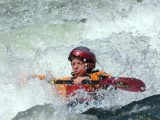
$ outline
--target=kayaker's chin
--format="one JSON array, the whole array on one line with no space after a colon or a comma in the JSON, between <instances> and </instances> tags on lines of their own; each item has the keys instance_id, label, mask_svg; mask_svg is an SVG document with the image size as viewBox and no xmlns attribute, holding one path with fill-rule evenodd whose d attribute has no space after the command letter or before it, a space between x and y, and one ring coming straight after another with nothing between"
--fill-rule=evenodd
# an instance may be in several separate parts
<instances>
[{"instance_id":1,"label":"kayaker's chin","mask_svg":"<svg viewBox=\"0 0 160 120\"><path fill-rule=\"evenodd\" d=\"M75 77L81 77L81 74L79 72L75 71L74 74Z\"/></svg>"}]
</instances>

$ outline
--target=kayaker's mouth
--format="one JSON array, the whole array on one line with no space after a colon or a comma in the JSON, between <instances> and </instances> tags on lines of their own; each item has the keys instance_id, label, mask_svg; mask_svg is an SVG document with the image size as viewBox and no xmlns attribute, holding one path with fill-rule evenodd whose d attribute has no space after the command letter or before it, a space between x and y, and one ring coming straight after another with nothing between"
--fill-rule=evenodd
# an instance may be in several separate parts
<instances>
[{"instance_id":1,"label":"kayaker's mouth","mask_svg":"<svg viewBox=\"0 0 160 120\"><path fill-rule=\"evenodd\" d=\"M78 73L78 70L74 70L74 73Z\"/></svg>"}]
</instances>

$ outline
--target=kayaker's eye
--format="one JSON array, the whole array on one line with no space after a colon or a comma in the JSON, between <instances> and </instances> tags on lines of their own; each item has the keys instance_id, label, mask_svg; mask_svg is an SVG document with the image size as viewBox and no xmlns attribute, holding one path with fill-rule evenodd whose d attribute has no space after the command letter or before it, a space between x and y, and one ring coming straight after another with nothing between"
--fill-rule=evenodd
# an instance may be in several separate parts
<instances>
[{"instance_id":1,"label":"kayaker's eye","mask_svg":"<svg viewBox=\"0 0 160 120\"><path fill-rule=\"evenodd\" d=\"M85 63L81 61L77 61L79 62L71 62L71 66L78 65L83 65Z\"/></svg>"},{"instance_id":2,"label":"kayaker's eye","mask_svg":"<svg viewBox=\"0 0 160 120\"><path fill-rule=\"evenodd\" d=\"M71 66L74 66L75 64L76 63L71 63Z\"/></svg>"},{"instance_id":3,"label":"kayaker's eye","mask_svg":"<svg viewBox=\"0 0 160 120\"><path fill-rule=\"evenodd\" d=\"M83 64L83 62L79 62L76 64L81 65Z\"/></svg>"}]
</instances>

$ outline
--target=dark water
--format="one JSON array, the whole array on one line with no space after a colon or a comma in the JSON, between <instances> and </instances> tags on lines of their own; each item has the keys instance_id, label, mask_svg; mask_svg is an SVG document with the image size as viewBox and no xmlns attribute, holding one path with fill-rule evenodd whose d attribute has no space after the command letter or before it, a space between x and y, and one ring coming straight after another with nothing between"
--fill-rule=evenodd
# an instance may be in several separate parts
<instances>
[{"instance_id":1,"label":"dark water","mask_svg":"<svg viewBox=\"0 0 160 120\"><path fill-rule=\"evenodd\" d=\"M151 96L139 101L135 101L129 104L117 109L113 108L108 109L102 108L92 108L82 113L81 115L85 115L88 116L84 118L87 120L93 119L104 120L160 120L160 112L159 114L160 108L160 94L158 95ZM20 112L11 120L34 120L39 118L43 119L44 118L46 120L53 119L55 118L54 115L55 108L50 104L47 104L43 105L38 105L31 108L25 111ZM75 118L75 117L73 118L67 118L70 119L80 119L83 117L79 117ZM77 116L76 114L75 116ZM91 117L92 116L94 117Z\"/></svg>"},{"instance_id":2,"label":"dark water","mask_svg":"<svg viewBox=\"0 0 160 120\"><path fill-rule=\"evenodd\" d=\"M142 100L133 102L127 105L113 111L109 110L106 110L102 108L98 109L96 108L92 108L82 114L89 114L96 115L99 120L106 120L104 119L111 120L143 120L160 120L160 112L159 114L160 108L160 95L156 95L149 97Z\"/></svg>"},{"instance_id":3,"label":"dark water","mask_svg":"<svg viewBox=\"0 0 160 120\"><path fill-rule=\"evenodd\" d=\"M45 104L43 105L37 105L25 111L20 112L16 115L17 116L12 119L13 120L29 120L36 119L42 116L46 119L51 119L53 117L54 109L52 105L50 104Z\"/></svg>"}]
</instances>

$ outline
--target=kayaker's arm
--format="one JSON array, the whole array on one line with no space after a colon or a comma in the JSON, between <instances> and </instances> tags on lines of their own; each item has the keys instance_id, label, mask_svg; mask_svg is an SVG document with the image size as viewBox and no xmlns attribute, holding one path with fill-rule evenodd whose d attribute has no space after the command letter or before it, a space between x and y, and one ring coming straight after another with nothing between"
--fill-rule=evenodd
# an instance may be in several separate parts
<instances>
[{"instance_id":1,"label":"kayaker's arm","mask_svg":"<svg viewBox=\"0 0 160 120\"><path fill-rule=\"evenodd\" d=\"M32 78L36 78L40 80L43 80L47 78L47 75L42 74L36 75L36 74L32 76Z\"/></svg>"},{"instance_id":2,"label":"kayaker's arm","mask_svg":"<svg viewBox=\"0 0 160 120\"><path fill-rule=\"evenodd\" d=\"M52 80L57 80L54 78L53 77L51 74L44 75L46 74L37 74L39 75L35 74L30 77L35 78L40 80L44 80L48 81L48 82Z\"/></svg>"}]
</instances>

